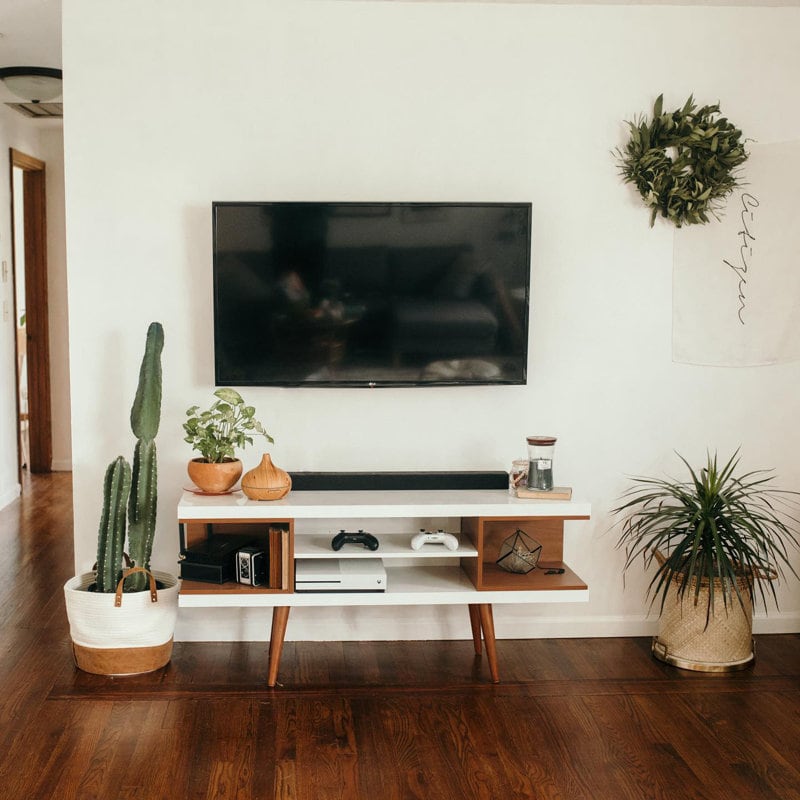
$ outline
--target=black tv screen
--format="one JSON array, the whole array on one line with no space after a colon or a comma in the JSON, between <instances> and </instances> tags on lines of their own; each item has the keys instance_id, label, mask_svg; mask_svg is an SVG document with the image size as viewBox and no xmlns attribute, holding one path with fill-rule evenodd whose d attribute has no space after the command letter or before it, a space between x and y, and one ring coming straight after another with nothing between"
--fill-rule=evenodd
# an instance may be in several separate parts
<instances>
[{"instance_id":1,"label":"black tv screen","mask_svg":"<svg viewBox=\"0 0 800 800\"><path fill-rule=\"evenodd\" d=\"M387 386L524 384L526 379L531 240L531 204L525 203L360 203L288 202L215 202L213 208L215 378L217 385L378 387Z\"/></svg>"}]
</instances>

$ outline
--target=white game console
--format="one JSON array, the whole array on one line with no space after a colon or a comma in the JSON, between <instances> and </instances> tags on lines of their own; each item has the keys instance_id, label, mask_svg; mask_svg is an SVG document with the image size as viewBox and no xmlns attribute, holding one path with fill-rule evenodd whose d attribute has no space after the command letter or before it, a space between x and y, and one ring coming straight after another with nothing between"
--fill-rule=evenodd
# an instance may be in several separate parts
<instances>
[{"instance_id":1,"label":"white game console","mask_svg":"<svg viewBox=\"0 0 800 800\"><path fill-rule=\"evenodd\" d=\"M387 584L386 570L381 559L373 558L363 559L296 559L295 564L295 592L385 592Z\"/></svg>"}]
</instances>

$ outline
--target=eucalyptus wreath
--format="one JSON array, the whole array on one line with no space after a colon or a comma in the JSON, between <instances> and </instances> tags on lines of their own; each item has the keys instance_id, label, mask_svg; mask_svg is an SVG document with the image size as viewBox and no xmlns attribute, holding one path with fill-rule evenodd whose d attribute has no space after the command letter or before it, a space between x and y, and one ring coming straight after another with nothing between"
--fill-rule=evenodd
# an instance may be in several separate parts
<instances>
[{"instance_id":1,"label":"eucalyptus wreath","mask_svg":"<svg viewBox=\"0 0 800 800\"><path fill-rule=\"evenodd\" d=\"M651 209L650 227L659 214L680 227L684 224L706 223L723 207L725 198L739 185L738 170L748 157L744 145L742 132L725 117L720 117L719 103L698 108L691 95L683 107L670 113L663 113L663 95L659 95L654 105L652 121L642 117L626 122L631 135L625 147L614 150L624 183L633 183L647 206Z\"/></svg>"}]
</instances>

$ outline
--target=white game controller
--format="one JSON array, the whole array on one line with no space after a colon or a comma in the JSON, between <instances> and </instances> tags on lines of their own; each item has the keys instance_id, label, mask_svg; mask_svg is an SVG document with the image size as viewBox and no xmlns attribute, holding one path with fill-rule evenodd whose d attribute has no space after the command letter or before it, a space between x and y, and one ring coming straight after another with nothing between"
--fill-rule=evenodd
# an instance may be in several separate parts
<instances>
[{"instance_id":1,"label":"white game controller","mask_svg":"<svg viewBox=\"0 0 800 800\"><path fill-rule=\"evenodd\" d=\"M421 529L419 533L413 536L410 545L413 550L417 551L421 549L424 544L441 544L451 551L455 551L459 545L457 537L440 529L436 532L428 531Z\"/></svg>"}]
</instances>

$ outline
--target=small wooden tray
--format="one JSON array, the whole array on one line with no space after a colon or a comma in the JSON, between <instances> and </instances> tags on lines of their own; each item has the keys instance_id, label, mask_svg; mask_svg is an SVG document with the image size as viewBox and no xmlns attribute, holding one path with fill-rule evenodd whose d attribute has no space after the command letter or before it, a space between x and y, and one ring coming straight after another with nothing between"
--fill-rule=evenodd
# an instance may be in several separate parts
<instances>
[{"instance_id":1,"label":"small wooden tray","mask_svg":"<svg viewBox=\"0 0 800 800\"><path fill-rule=\"evenodd\" d=\"M553 487L551 491L534 490L521 487L517 489L517 497L524 499L549 500L570 500L572 495L572 487Z\"/></svg>"}]
</instances>

